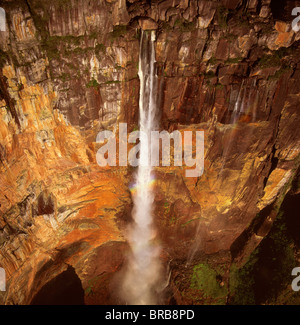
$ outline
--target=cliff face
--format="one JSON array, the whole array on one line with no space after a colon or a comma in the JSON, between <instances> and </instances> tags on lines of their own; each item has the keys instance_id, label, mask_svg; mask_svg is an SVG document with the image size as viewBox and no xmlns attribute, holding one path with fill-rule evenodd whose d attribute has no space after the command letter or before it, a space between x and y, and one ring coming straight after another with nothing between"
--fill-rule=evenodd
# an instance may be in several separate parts
<instances>
[{"instance_id":1,"label":"cliff face","mask_svg":"<svg viewBox=\"0 0 300 325\"><path fill-rule=\"evenodd\" d=\"M7 32L0 32L0 163L0 266L7 270L7 291L0 296L4 304L28 304L44 286L70 267L74 269L84 291L84 303L121 303L117 290L119 274L128 248L124 235L126 226L131 220L131 198L128 187L132 179L132 167L100 168L95 161L97 132L106 128L115 130L119 122L127 122L131 130L138 126L139 80L137 76L140 28L157 30L156 55L159 84L158 90L161 128L167 130L205 130L205 172L200 178L185 178L183 168L157 168L154 207L159 239L163 250L162 259L171 271L169 285L162 298L165 303L258 303L270 301L286 288L292 267L299 263L299 222L289 207L297 205L299 161L300 32L296 33L291 29L290 5L282 1L282 9L269 0L180 1L104 0L100 1L60 0L49 2L30 0L6 1L1 3L6 12ZM276 264L282 282L267 297L250 281L263 282L260 274L268 276L274 267L266 262L266 257L281 255L283 259ZM247 298L240 298L240 291L247 292ZM211 285L205 288L204 279Z\"/></svg>"}]
</instances>

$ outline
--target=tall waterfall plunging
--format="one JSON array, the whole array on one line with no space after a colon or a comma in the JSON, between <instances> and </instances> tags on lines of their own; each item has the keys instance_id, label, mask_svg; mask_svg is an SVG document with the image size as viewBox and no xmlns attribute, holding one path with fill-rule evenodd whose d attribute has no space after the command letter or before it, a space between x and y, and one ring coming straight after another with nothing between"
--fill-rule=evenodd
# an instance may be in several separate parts
<instances>
[{"instance_id":1,"label":"tall waterfall plunging","mask_svg":"<svg viewBox=\"0 0 300 325\"><path fill-rule=\"evenodd\" d=\"M139 124L141 135L140 139L139 162L137 174L135 176L135 190L133 194L133 209L132 214L134 222L129 231L128 238L132 252L129 258L123 285L123 294L124 298L128 304L156 304L156 287L158 283L160 271L159 254L159 247L154 244L155 231L153 227L153 219L152 212L154 196L151 188L152 180L150 158L151 147L150 140L150 132L156 128L156 101L157 77L155 71L155 31L142 31L140 43L139 64L139 69L138 73L140 81L139 113L140 117ZM148 137L142 137L143 131Z\"/></svg>"}]
</instances>

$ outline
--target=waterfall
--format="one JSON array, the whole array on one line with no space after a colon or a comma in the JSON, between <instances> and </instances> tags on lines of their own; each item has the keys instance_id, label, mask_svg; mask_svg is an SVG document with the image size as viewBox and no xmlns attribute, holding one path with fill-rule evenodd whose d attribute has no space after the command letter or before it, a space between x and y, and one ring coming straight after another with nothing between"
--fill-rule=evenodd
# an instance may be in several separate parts
<instances>
[{"instance_id":1,"label":"waterfall","mask_svg":"<svg viewBox=\"0 0 300 325\"><path fill-rule=\"evenodd\" d=\"M156 291L158 283L160 271L159 254L159 247L154 244L155 232L152 222L153 218L152 211L154 196L151 188L152 180L150 161L151 144L150 143L150 133L156 126L156 101L157 77L155 71L155 31L142 31L140 43L139 64L139 69L138 74L140 81L139 111L140 117L139 124L141 135L143 131L148 137L140 137L139 163L137 172L135 176L135 191L133 194L133 206L132 215L134 222L128 233L128 238L131 248L131 255L129 258L123 285L123 294L124 298L128 304L139 305L145 304L147 305L156 303Z\"/></svg>"},{"instance_id":2,"label":"waterfall","mask_svg":"<svg viewBox=\"0 0 300 325\"><path fill-rule=\"evenodd\" d=\"M244 80L245 79L243 79L238 95L237 99L235 103L234 110L233 110L230 122L230 124L235 124L237 121L239 116L240 110L240 106L243 105L243 99L241 95L243 90Z\"/></svg>"}]
</instances>

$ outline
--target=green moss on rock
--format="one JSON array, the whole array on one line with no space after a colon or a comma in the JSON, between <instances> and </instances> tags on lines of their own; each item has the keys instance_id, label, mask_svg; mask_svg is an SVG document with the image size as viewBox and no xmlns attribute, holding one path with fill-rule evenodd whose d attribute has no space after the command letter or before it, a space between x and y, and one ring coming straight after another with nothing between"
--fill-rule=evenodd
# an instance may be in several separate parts
<instances>
[{"instance_id":1,"label":"green moss on rock","mask_svg":"<svg viewBox=\"0 0 300 325\"><path fill-rule=\"evenodd\" d=\"M192 275L191 280L190 286L192 290L195 290L212 304L226 304L226 297L228 293L226 286L221 281L221 276L212 268L206 264L199 264L194 266Z\"/></svg>"},{"instance_id":2,"label":"green moss on rock","mask_svg":"<svg viewBox=\"0 0 300 325\"><path fill-rule=\"evenodd\" d=\"M174 28L177 29L178 29L182 32L188 32L193 31L196 27L196 23L195 21L189 22L179 19L177 19L174 24Z\"/></svg>"},{"instance_id":3,"label":"green moss on rock","mask_svg":"<svg viewBox=\"0 0 300 325\"><path fill-rule=\"evenodd\" d=\"M217 13L218 23L219 25L222 29L226 29L227 27L227 21L229 10L223 6L218 6L217 8L216 15Z\"/></svg>"},{"instance_id":4,"label":"green moss on rock","mask_svg":"<svg viewBox=\"0 0 300 325\"><path fill-rule=\"evenodd\" d=\"M99 84L100 85L96 79L93 79L89 81L86 85L87 89L88 88L94 87L92 88L98 88Z\"/></svg>"},{"instance_id":5,"label":"green moss on rock","mask_svg":"<svg viewBox=\"0 0 300 325\"><path fill-rule=\"evenodd\" d=\"M114 26L113 30L110 34L110 36L112 40L116 39L120 37L122 37L126 34L127 30L127 26L125 25L117 25L115 26Z\"/></svg>"},{"instance_id":6,"label":"green moss on rock","mask_svg":"<svg viewBox=\"0 0 300 325\"><path fill-rule=\"evenodd\" d=\"M106 48L104 44L100 43L101 44L97 44L95 48L95 52L98 56L100 53L100 52L104 54L106 53Z\"/></svg>"}]
</instances>

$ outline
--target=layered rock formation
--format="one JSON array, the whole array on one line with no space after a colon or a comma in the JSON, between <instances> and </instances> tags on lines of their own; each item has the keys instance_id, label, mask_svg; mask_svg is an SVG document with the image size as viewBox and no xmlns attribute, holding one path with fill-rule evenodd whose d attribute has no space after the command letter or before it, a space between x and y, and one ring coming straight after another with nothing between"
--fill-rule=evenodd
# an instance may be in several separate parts
<instances>
[{"instance_id":1,"label":"layered rock formation","mask_svg":"<svg viewBox=\"0 0 300 325\"><path fill-rule=\"evenodd\" d=\"M200 178L185 178L184 167L156 168L155 202L154 208L162 255L169 284L161 295L162 303L290 303L296 299L289 290L291 270L299 261L299 222L291 207L297 208L299 192L299 81L300 77L299 46L300 32L296 33L291 29L290 3L283 1L281 9L271 0L177 1L56 0L51 2L31 0L6 1L1 4L6 11L7 31L1 32L0 107L0 264L7 272L7 291L0 294L2 304L26 304L42 302L41 293L62 274L69 274L74 283L79 279L84 293L83 301L88 304L125 303L118 297L118 286L127 252L126 227L131 221L131 196L128 188L134 169L123 167L100 168L96 163L96 134L103 129L116 130L119 122L127 122L130 129L138 127L139 80L137 75L140 28L157 30L156 55L159 84L158 94L161 128L167 130L205 130L205 172ZM258 288L266 279L270 282L266 295Z\"/></svg>"}]
</instances>

